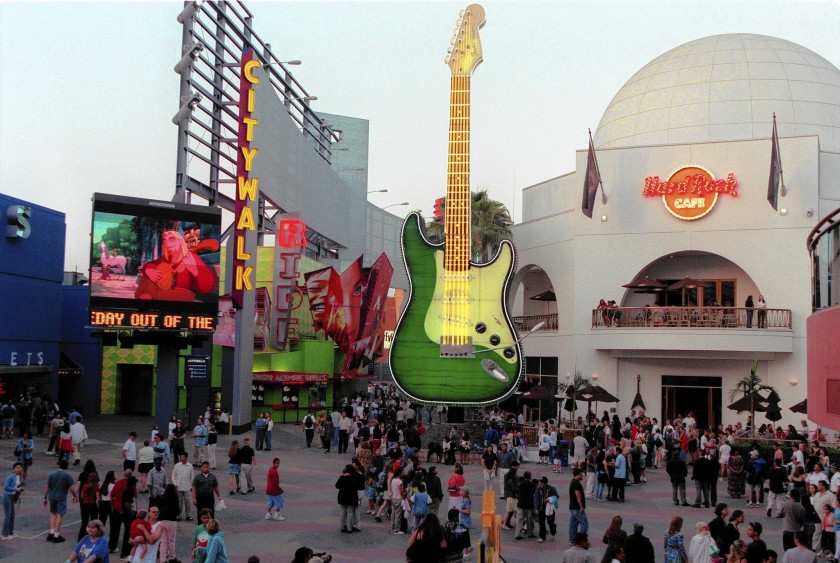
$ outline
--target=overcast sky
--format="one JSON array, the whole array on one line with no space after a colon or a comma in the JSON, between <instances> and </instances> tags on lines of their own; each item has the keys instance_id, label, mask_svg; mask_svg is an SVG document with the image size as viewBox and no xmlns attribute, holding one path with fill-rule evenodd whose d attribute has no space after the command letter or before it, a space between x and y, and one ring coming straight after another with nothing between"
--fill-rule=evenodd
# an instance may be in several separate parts
<instances>
[{"instance_id":1,"label":"overcast sky","mask_svg":"<svg viewBox=\"0 0 840 563\"><path fill-rule=\"evenodd\" d=\"M178 76L171 70L181 54L180 2L45 3L0 1L0 192L67 213L66 269L87 270L92 192L100 192L168 199L174 194L176 127L169 121L178 108ZM556 2L483 2L487 21L480 34L485 59L472 78L472 188L485 189L520 216L521 188L573 171L576 150L587 148L587 128L595 129L614 94L637 70L665 51L697 38L724 33L755 33L780 37L805 46L837 65L840 61L840 7L836 2L772 1L571 1ZM371 201L383 205L409 200L411 206L390 208L401 213L417 208L430 215L435 198L445 194L445 184L450 70L443 61L462 2L253 2L246 3L254 15L254 28L282 60L299 59L304 63L291 69L306 90L320 99L312 103L316 110L370 120L369 190L388 189L388 193L371 194Z\"/></svg>"}]
</instances>

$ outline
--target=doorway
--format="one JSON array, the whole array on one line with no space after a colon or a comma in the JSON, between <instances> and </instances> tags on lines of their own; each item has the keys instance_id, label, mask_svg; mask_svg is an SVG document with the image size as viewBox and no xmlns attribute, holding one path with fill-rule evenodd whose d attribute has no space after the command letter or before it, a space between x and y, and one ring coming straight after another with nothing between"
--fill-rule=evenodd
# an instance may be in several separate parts
<instances>
[{"instance_id":1,"label":"doorway","mask_svg":"<svg viewBox=\"0 0 840 563\"><path fill-rule=\"evenodd\" d=\"M703 428L709 427L714 428L721 422L722 396L722 378L707 376L680 376L662 375L662 389L663 421L669 419L673 420L677 415L685 416L690 410L694 414L698 427Z\"/></svg>"},{"instance_id":2,"label":"doorway","mask_svg":"<svg viewBox=\"0 0 840 563\"><path fill-rule=\"evenodd\" d=\"M117 368L116 408L117 414L138 415L148 416L152 414L153 378L153 366L146 364L119 364Z\"/></svg>"}]
</instances>

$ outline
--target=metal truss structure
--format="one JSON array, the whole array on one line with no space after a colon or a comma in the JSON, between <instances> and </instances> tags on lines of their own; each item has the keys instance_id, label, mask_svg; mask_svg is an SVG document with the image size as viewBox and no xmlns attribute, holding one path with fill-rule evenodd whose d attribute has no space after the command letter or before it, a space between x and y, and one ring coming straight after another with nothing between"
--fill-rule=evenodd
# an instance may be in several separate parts
<instances>
[{"instance_id":1,"label":"metal truss structure","mask_svg":"<svg viewBox=\"0 0 840 563\"><path fill-rule=\"evenodd\" d=\"M309 104L317 98L308 93L288 69L301 61L282 61L272 52L270 44L263 41L253 30L253 15L242 2L190 0L176 19L183 25L183 56L173 69L180 75L180 108L172 120L178 127L178 148L174 202L191 202L193 194L223 209L223 240L230 236L236 183L238 114L241 53L251 47L270 78L270 82L291 117L317 153L330 165L334 143L339 141L340 131L334 129L315 114ZM258 232L260 245L264 236L276 233L275 218L284 211L261 191L259 197Z\"/></svg>"}]
</instances>

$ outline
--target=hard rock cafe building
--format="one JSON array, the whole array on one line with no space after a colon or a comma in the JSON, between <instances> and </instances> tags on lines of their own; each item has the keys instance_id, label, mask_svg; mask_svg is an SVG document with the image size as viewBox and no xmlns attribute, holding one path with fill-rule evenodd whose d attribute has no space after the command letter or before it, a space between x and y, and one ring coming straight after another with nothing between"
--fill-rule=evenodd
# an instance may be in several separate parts
<instances>
[{"instance_id":1,"label":"hard rock cafe building","mask_svg":"<svg viewBox=\"0 0 840 563\"><path fill-rule=\"evenodd\" d=\"M758 359L757 375L779 392L782 418L777 424L798 424L806 416L789 411L809 394L806 321L811 313L811 267L805 241L817 221L836 207L840 192L840 71L820 55L784 39L745 34L705 37L677 47L654 59L631 77L608 105L593 137L606 200L597 194L591 220L580 211L588 151L578 150L575 170L523 190L523 221L514 227L519 269L512 285L512 310L521 330L545 321L545 326L522 342L526 360L526 386L538 382L549 388L567 381L578 371L621 399L619 404L598 405L598 413L614 407L621 418L627 415L638 388L648 413L660 420L693 411L701 424L733 423L747 416L729 409L731 391ZM786 192L779 196L777 210L768 201L772 125L775 112ZM755 305L763 295L767 309L746 308L749 295ZM600 300L615 301L613 309L597 309ZM756 414L757 423L767 422L764 414Z\"/></svg>"}]
</instances>

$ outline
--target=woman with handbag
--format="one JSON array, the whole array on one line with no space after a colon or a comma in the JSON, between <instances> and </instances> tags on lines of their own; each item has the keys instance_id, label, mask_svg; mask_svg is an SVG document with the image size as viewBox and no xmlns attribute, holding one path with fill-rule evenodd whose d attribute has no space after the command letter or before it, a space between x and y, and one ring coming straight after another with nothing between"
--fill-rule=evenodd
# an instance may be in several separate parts
<instances>
[{"instance_id":1,"label":"woman with handbag","mask_svg":"<svg viewBox=\"0 0 840 563\"><path fill-rule=\"evenodd\" d=\"M664 534L665 563L687 563L688 559L684 544L683 535L681 531L683 523L683 518L679 516L674 516L671 521L668 531Z\"/></svg>"}]
</instances>

